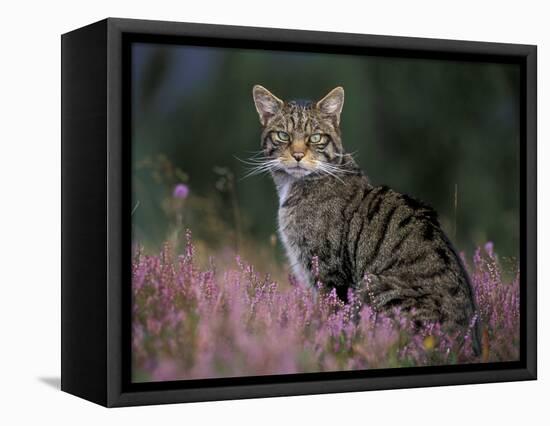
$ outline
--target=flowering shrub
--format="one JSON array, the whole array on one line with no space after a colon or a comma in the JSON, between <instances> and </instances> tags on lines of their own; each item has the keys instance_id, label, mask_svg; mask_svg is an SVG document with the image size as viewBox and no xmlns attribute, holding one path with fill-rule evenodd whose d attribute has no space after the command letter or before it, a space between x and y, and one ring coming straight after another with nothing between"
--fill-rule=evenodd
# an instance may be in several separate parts
<instances>
[{"instance_id":1,"label":"flowering shrub","mask_svg":"<svg viewBox=\"0 0 550 426\"><path fill-rule=\"evenodd\" d=\"M174 187L172 196L177 199L185 199L188 197L189 193L189 188L186 184L180 183Z\"/></svg>"},{"instance_id":2,"label":"flowering shrub","mask_svg":"<svg viewBox=\"0 0 550 426\"><path fill-rule=\"evenodd\" d=\"M491 243L475 252L471 274L478 305L478 315L482 324L482 355L476 356L472 353L469 332L464 336L450 336L443 333L439 324L427 324L420 330L396 309L388 314L377 313L350 291L347 305L338 299L334 290L330 291L319 282L316 289L305 287L290 277L288 285L279 285L267 276L260 276L252 266L237 257L234 269L219 272L212 259L209 268L202 270L195 264L194 248L188 231L185 253L177 256L167 243L158 257L146 255L137 247L133 256L133 298L132 345L134 381L152 381L366 369L517 360L519 355L519 275L507 283L503 282L502 273Z\"/></svg>"}]
</instances>

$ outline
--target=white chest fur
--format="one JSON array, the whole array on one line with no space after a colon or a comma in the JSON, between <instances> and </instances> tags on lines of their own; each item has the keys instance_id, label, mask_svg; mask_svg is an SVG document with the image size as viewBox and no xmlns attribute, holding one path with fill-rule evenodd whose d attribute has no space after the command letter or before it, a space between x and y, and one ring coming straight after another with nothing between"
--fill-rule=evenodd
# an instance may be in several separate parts
<instances>
[{"instance_id":1,"label":"white chest fur","mask_svg":"<svg viewBox=\"0 0 550 426\"><path fill-rule=\"evenodd\" d=\"M277 186L277 190L279 198L279 206L281 207L287 199L291 189L292 185L295 181L292 177L288 176L287 178L283 178L278 180Z\"/></svg>"},{"instance_id":2,"label":"white chest fur","mask_svg":"<svg viewBox=\"0 0 550 426\"><path fill-rule=\"evenodd\" d=\"M311 280L310 275L302 263L300 253L300 249L294 236L292 218L293 213L291 208L282 207L285 201L286 201L291 192L295 179L289 176L288 178L277 181L277 187L279 198L278 223L278 233L285 250L290 267L296 279L303 285L311 285Z\"/></svg>"},{"instance_id":3,"label":"white chest fur","mask_svg":"<svg viewBox=\"0 0 550 426\"><path fill-rule=\"evenodd\" d=\"M306 286L311 285L310 275L302 263L300 253L300 249L292 235L292 231L288 231L292 229L292 225L289 222L290 217L286 213L284 208L280 208L278 218L279 220L278 233L285 250L290 267L294 276L301 284Z\"/></svg>"}]
</instances>

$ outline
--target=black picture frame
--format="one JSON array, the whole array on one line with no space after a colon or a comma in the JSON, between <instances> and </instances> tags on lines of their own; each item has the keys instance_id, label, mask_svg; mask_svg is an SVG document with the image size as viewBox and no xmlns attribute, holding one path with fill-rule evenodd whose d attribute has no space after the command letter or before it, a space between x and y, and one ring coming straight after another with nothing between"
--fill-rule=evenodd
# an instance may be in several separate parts
<instances>
[{"instance_id":1,"label":"black picture frame","mask_svg":"<svg viewBox=\"0 0 550 426\"><path fill-rule=\"evenodd\" d=\"M525 45L273 29L109 18L63 35L62 40L62 371L62 390L105 406L121 406L387 389L525 380L536 380L537 297L536 208L537 46ZM127 101L131 84L129 74L130 44L133 40L251 48L346 53L373 55L516 63L521 67L520 225L521 229L520 266L521 272L521 338L520 361L499 363L357 371L143 383L130 383L130 192L129 135L130 107Z\"/></svg>"}]
</instances>

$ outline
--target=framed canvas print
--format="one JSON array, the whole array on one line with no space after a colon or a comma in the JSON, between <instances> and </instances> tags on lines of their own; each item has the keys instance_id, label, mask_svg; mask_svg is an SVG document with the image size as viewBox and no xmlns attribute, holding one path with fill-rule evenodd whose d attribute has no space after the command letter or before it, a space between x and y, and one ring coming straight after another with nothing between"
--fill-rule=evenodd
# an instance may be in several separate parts
<instances>
[{"instance_id":1,"label":"framed canvas print","mask_svg":"<svg viewBox=\"0 0 550 426\"><path fill-rule=\"evenodd\" d=\"M536 379L536 46L115 19L107 19L62 36L62 390L107 406L117 406Z\"/></svg>"}]
</instances>

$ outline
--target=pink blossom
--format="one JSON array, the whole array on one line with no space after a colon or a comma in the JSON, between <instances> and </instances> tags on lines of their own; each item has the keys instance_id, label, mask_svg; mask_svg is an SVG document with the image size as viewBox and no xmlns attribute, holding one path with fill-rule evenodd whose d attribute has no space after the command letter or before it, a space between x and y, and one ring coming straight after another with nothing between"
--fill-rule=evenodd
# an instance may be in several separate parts
<instances>
[{"instance_id":1,"label":"pink blossom","mask_svg":"<svg viewBox=\"0 0 550 426\"><path fill-rule=\"evenodd\" d=\"M189 188L186 184L180 183L174 187L173 193L173 197L179 199L185 199L188 197L189 193Z\"/></svg>"},{"instance_id":2,"label":"pink blossom","mask_svg":"<svg viewBox=\"0 0 550 426\"><path fill-rule=\"evenodd\" d=\"M136 380L174 380L196 378L283 374L343 370L519 360L519 271L511 282L503 282L501 267L491 245L475 252L470 273L478 308L470 326L480 321L483 338L481 357L476 357L472 350L471 328L464 333L446 334L440 323L429 323L418 329L405 312L397 308L390 312L378 312L370 305L372 276L366 275L364 282L368 294L348 290L348 304L340 300L335 291L322 285L308 287L292 278L291 285L275 283L269 276L262 275L241 256L237 256L233 267L219 270L211 259L210 267L199 268L190 232L186 231L184 253L177 253L166 243L159 255L146 256L139 246L135 247L132 265L133 283L133 333L132 337L133 373Z\"/></svg>"}]
</instances>

